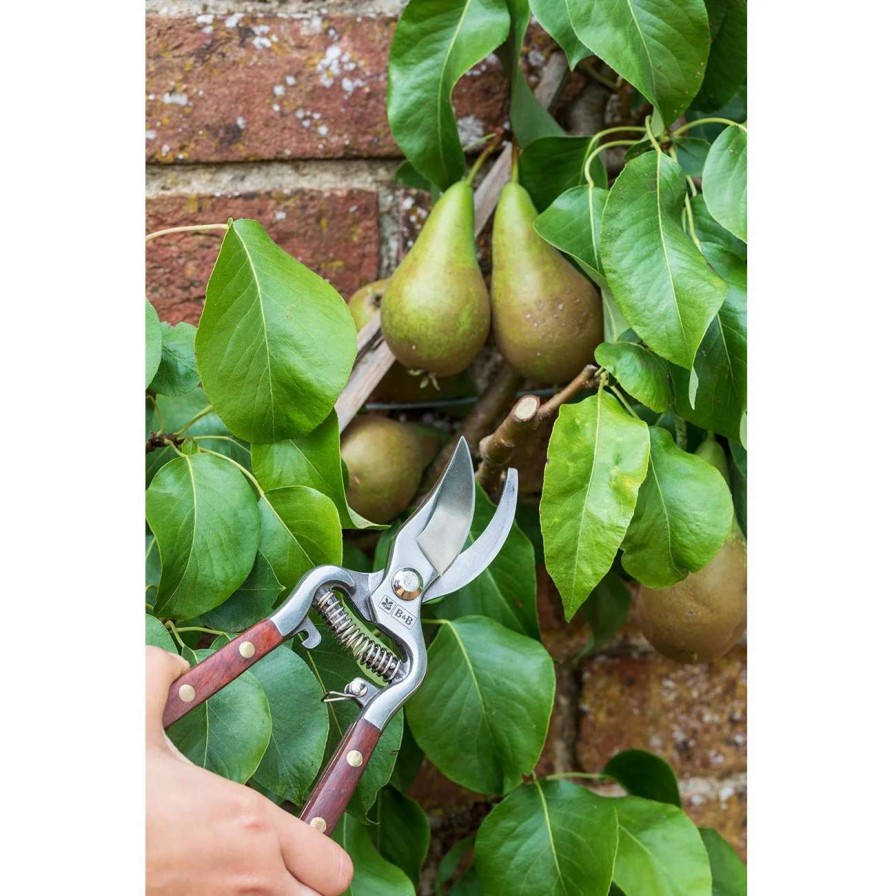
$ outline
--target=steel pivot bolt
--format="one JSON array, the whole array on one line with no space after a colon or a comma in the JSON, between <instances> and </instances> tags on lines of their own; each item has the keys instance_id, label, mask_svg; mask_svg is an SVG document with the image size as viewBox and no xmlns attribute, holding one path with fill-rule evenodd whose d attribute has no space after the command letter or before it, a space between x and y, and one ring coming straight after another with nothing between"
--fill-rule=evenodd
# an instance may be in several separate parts
<instances>
[{"instance_id":1,"label":"steel pivot bolt","mask_svg":"<svg viewBox=\"0 0 896 896\"><path fill-rule=\"evenodd\" d=\"M403 600L408 601L415 599L422 592L423 584L422 578L418 572L411 568L403 568L396 573L392 581L392 589L396 596Z\"/></svg>"}]
</instances>

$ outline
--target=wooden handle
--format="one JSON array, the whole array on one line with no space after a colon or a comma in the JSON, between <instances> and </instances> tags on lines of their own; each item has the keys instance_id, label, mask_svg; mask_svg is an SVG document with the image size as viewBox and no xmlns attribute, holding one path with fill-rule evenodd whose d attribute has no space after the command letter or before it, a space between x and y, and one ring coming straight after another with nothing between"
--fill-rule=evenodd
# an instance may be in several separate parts
<instances>
[{"instance_id":1,"label":"wooden handle","mask_svg":"<svg viewBox=\"0 0 896 896\"><path fill-rule=\"evenodd\" d=\"M356 788L382 732L371 723L359 718L347 731L334 755L320 776L299 817L321 832L332 835Z\"/></svg>"},{"instance_id":2,"label":"wooden handle","mask_svg":"<svg viewBox=\"0 0 896 896\"><path fill-rule=\"evenodd\" d=\"M192 709L202 703L283 642L285 638L270 619L264 619L188 671L173 683L169 691L163 718L164 728L168 727Z\"/></svg>"}]
</instances>

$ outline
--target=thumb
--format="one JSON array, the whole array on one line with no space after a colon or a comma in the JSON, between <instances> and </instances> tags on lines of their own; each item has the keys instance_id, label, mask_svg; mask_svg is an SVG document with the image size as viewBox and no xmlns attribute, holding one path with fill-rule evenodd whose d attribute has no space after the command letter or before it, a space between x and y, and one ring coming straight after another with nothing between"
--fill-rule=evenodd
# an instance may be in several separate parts
<instances>
[{"instance_id":1,"label":"thumb","mask_svg":"<svg viewBox=\"0 0 896 896\"><path fill-rule=\"evenodd\" d=\"M163 737L162 717L167 700L169 688L175 680L189 670L190 666L188 662L175 654L154 646L146 646L146 732L147 740Z\"/></svg>"}]
</instances>

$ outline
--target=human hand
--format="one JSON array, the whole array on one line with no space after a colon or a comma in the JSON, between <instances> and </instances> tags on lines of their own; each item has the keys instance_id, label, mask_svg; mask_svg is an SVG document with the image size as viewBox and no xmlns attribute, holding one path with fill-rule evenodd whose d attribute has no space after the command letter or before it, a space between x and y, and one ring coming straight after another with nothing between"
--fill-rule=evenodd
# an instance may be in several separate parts
<instances>
[{"instance_id":1,"label":"human hand","mask_svg":"<svg viewBox=\"0 0 896 896\"><path fill-rule=\"evenodd\" d=\"M338 896L349 886L354 872L349 856L336 843L254 791L194 765L176 749L163 731L162 716L170 685L190 667L186 661L154 646L146 648L146 896Z\"/></svg>"}]
</instances>

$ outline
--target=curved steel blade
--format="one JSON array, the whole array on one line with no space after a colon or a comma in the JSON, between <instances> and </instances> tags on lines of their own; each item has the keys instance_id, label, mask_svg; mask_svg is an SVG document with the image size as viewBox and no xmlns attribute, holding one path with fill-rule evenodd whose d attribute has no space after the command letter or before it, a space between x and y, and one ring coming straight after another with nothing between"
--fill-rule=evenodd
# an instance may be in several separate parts
<instances>
[{"instance_id":1,"label":"curved steel blade","mask_svg":"<svg viewBox=\"0 0 896 896\"><path fill-rule=\"evenodd\" d=\"M424 603L454 592L458 590L473 580L488 567L503 546L514 522L518 488L518 477L516 469L510 468L507 472L503 491L494 515L486 528L477 540L461 554L457 558L447 571L424 593Z\"/></svg>"},{"instance_id":2,"label":"curved steel blade","mask_svg":"<svg viewBox=\"0 0 896 896\"><path fill-rule=\"evenodd\" d=\"M454 563L463 548L470 531L475 507L475 491L472 461L467 441L462 436L448 465L425 503L432 506L432 511L423 529L416 538L417 546L440 576Z\"/></svg>"}]
</instances>

